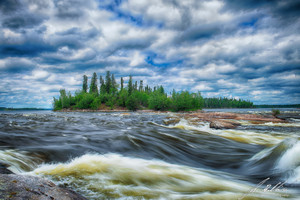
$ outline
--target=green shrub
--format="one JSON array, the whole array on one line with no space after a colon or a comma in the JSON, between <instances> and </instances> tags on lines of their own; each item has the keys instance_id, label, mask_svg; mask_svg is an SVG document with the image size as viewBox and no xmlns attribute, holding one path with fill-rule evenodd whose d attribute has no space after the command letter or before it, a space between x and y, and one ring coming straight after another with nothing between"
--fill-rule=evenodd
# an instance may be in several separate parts
<instances>
[{"instance_id":1,"label":"green shrub","mask_svg":"<svg viewBox=\"0 0 300 200\"><path fill-rule=\"evenodd\" d=\"M132 111L136 111L137 110L139 106L137 98L133 95L130 95L126 101L126 108Z\"/></svg>"},{"instance_id":2,"label":"green shrub","mask_svg":"<svg viewBox=\"0 0 300 200\"><path fill-rule=\"evenodd\" d=\"M100 97L97 97L97 99L96 97L90 105L90 108L94 110L97 110L101 104L101 100Z\"/></svg>"},{"instance_id":3,"label":"green shrub","mask_svg":"<svg viewBox=\"0 0 300 200\"><path fill-rule=\"evenodd\" d=\"M281 112L277 109L272 109L272 115L275 116L279 115L280 113Z\"/></svg>"},{"instance_id":4,"label":"green shrub","mask_svg":"<svg viewBox=\"0 0 300 200\"><path fill-rule=\"evenodd\" d=\"M171 101L166 95L161 93L161 92L157 90L158 91L153 92L150 96L148 100L148 104L150 109L159 110L166 110L170 108Z\"/></svg>"},{"instance_id":5,"label":"green shrub","mask_svg":"<svg viewBox=\"0 0 300 200\"><path fill-rule=\"evenodd\" d=\"M82 96L82 98L77 105L76 108L83 109L87 109L91 108L91 104L94 100L94 96L92 94L88 93L84 93Z\"/></svg>"},{"instance_id":6,"label":"green shrub","mask_svg":"<svg viewBox=\"0 0 300 200\"><path fill-rule=\"evenodd\" d=\"M120 91L117 99L117 105L122 107L126 107L126 102L128 98L128 91L124 89Z\"/></svg>"}]
</instances>

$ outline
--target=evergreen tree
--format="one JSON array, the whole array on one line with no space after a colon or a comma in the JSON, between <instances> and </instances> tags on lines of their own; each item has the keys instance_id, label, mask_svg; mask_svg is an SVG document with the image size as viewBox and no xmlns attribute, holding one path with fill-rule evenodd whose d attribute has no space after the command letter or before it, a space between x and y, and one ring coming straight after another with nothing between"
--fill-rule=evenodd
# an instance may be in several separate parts
<instances>
[{"instance_id":1,"label":"evergreen tree","mask_svg":"<svg viewBox=\"0 0 300 200\"><path fill-rule=\"evenodd\" d=\"M172 96L173 102L176 98L176 92L174 88L172 92Z\"/></svg>"},{"instance_id":2,"label":"evergreen tree","mask_svg":"<svg viewBox=\"0 0 300 200\"><path fill-rule=\"evenodd\" d=\"M102 76L100 76L100 94L105 94L106 90L105 83Z\"/></svg>"},{"instance_id":3,"label":"evergreen tree","mask_svg":"<svg viewBox=\"0 0 300 200\"><path fill-rule=\"evenodd\" d=\"M130 96L132 94L133 90L132 77L130 74L128 85L128 95Z\"/></svg>"},{"instance_id":4,"label":"evergreen tree","mask_svg":"<svg viewBox=\"0 0 300 200\"><path fill-rule=\"evenodd\" d=\"M113 73L111 77L112 85L112 92L114 95L117 91L117 87L118 87Z\"/></svg>"},{"instance_id":5,"label":"evergreen tree","mask_svg":"<svg viewBox=\"0 0 300 200\"><path fill-rule=\"evenodd\" d=\"M143 90L143 80L140 80L140 82L139 91L142 92Z\"/></svg>"},{"instance_id":6,"label":"evergreen tree","mask_svg":"<svg viewBox=\"0 0 300 200\"><path fill-rule=\"evenodd\" d=\"M88 85L88 77L85 75L83 75L83 82L82 91L85 93L87 93Z\"/></svg>"},{"instance_id":7,"label":"evergreen tree","mask_svg":"<svg viewBox=\"0 0 300 200\"><path fill-rule=\"evenodd\" d=\"M106 93L110 94L110 91L112 87L112 83L111 78L110 71L107 71L106 74L105 87L106 85Z\"/></svg>"},{"instance_id":8,"label":"evergreen tree","mask_svg":"<svg viewBox=\"0 0 300 200\"><path fill-rule=\"evenodd\" d=\"M122 76L121 78L121 90L122 92L124 85L124 81Z\"/></svg>"},{"instance_id":9,"label":"evergreen tree","mask_svg":"<svg viewBox=\"0 0 300 200\"><path fill-rule=\"evenodd\" d=\"M138 86L137 81L135 81L134 88L135 91L137 91L137 86L138 88L137 84Z\"/></svg>"},{"instance_id":10,"label":"evergreen tree","mask_svg":"<svg viewBox=\"0 0 300 200\"><path fill-rule=\"evenodd\" d=\"M159 93L164 94L164 89L162 85L158 87L158 89Z\"/></svg>"},{"instance_id":11,"label":"evergreen tree","mask_svg":"<svg viewBox=\"0 0 300 200\"><path fill-rule=\"evenodd\" d=\"M97 94L98 95L97 79L97 75L96 72L94 72L91 80L90 89L89 93L92 94Z\"/></svg>"}]
</instances>

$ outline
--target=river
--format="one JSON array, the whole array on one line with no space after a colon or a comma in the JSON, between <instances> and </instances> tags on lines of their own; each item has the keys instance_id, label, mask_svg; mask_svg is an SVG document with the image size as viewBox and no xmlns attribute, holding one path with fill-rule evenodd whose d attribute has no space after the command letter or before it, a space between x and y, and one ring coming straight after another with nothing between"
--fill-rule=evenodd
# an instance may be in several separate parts
<instances>
[{"instance_id":1,"label":"river","mask_svg":"<svg viewBox=\"0 0 300 200\"><path fill-rule=\"evenodd\" d=\"M231 199L300 199L300 118L289 118L289 123L275 123L253 124L243 121L241 126L233 130L216 130L209 128L208 124L203 122L191 123L183 118L177 124L166 125L162 122L168 117L176 115L172 113L134 112L127 113L107 112L93 112L89 113L77 112L23 111L0 111L0 162L8 164L11 171L19 174L39 176L49 179L57 184L69 187L90 199ZM220 111L232 112L255 113L270 112L270 109L229 109ZM300 117L300 111L296 109L281 109L281 112L288 112ZM208 112L217 110L207 110Z\"/></svg>"}]
</instances>

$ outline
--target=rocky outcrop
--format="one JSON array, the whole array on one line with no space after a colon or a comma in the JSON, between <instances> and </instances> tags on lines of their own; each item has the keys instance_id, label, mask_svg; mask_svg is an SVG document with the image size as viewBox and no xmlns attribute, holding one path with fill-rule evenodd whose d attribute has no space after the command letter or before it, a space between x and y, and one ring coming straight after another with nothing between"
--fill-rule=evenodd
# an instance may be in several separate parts
<instances>
[{"instance_id":1,"label":"rocky outcrop","mask_svg":"<svg viewBox=\"0 0 300 200\"><path fill-rule=\"evenodd\" d=\"M175 117L177 118L173 117L167 117L167 118L163 120L163 123L166 125L173 125L179 123L180 119L180 118Z\"/></svg>"},{"instance_id":2,"label":"rocky outcrop","mask_svg":"<svg viewBox=\"0 0 300 200\"><path fill-rule=\"evenodd\" d=\"M210 128L219 129L233 129L240 125L239 123L229 121L221 120L214 120L210 122Z\"/></svg>"},{"instance_id":3,"label":"rocky outcrop","mask_svg":"<svg viewBox=\"0 0 300 200\"><path fill-rule=\"evenodd\" d=\"M249 114L230 113L222 112L209 112L207 113L194 113L186 115L188 117L194 117L200 119L198 120L208 121L210 122L215 119L223 119L242 120L253 121L272 122L284 122L284 120L280 119L277 118L271 115L267 115Z\"/></svg>"},{"instance_id":4,"label":"rocky outcrop","mask_svg":"<svg viewBox=\"0 0 300 200\"><path fill-rule=\"evenodd\" d=\"M68 189L57 186L52 182L48 180L41 178L33 176L29 176L13 174L10 170L6 169L4 165L0 163L0 179L0 200L21 200L25 199L36 200L87 200L84 197Z\"/></svg>"},{"instance_id":5,"label":"rocky outcrop","mask_svg":"<svg viewBox=\"0 0 300 200\"><path fill-rule=\"evenodd\" d=\"M248 121L253 124L259 124L269 122L278 123L282 123L286 122L285 120L277 118L271 115L248 114L222 112L195 112L197 113L180 114L180 117L183 117L190 122L197 122L201 121L210 123L210 128L219 129L233 129L241 125L238 121L240 120L247 121ZM170 119L167 123L172 122Z\"/></svg>"}]
</instances>

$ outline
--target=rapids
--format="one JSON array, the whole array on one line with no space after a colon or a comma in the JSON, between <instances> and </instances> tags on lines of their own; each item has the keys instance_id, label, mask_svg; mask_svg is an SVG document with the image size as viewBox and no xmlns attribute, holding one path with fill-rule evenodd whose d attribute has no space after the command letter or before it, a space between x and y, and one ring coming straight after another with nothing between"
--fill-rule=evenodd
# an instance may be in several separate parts
<instances>
[{"instance_id":1,"label":"rapids","mask_svg":"<svg viewBox=\"0 0 300 200\"><path fill-rule=\"evenodd\" d=\"M0 162L8 165L10 170L16 173L45 177L58 184L70 187L90 199L300 199L300 123L299 118L291 118L288 123L271 123L255 124L239 121L243 125L234 130L216 130L209 128L208 123L200 122L192 122L183 118L177 123L170 125L164 125L163 120L176 114L172 113L153 113L149 112L121 113L58 113L49 111L0 112ZM300 111L286 111L293 112L293 117L300 115ZM242 110L250 113L255 111L251 110L247 111Z\"/></svg>"}]
</instances>

